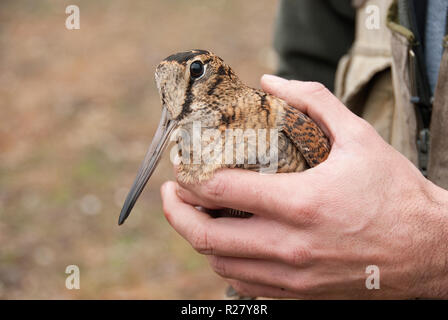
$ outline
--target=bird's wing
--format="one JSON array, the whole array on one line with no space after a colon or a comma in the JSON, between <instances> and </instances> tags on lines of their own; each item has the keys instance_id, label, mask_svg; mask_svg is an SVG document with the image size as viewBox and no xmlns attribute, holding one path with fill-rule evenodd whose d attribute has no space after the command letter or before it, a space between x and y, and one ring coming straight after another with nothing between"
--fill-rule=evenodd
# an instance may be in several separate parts
<instances>
[{"instance_id":1,"label":"bird's wing","mask_svg":"<svg viewBox=\"0 0 448 320\"><path fill-rule=\"evenodd\" d=\"M291 140L302 154L310 167L313 167L327 159L331 148L329 140L315 122L306 115L298 110L288 105L284 106L285 112L283 122L282 130Z\"/></svg>"}]
</instances>

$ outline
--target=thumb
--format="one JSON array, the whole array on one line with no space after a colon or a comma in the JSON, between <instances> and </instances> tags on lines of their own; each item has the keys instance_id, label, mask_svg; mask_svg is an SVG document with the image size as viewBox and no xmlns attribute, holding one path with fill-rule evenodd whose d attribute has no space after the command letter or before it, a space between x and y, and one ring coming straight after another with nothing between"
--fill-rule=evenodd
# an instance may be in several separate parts
<instances>
[{"instance_id":1,"label":"thumb","mask_svg":"<svg viewBox=\"0 0 448 320\"><path fill-rule=\"evenodd\" d=\"M298 109L312 118L316 122L333 142L336 135L341 136L351 126L356 124L360 119L354 114L344 105L322 84L315 82L305 82L293 80L288 80L272 75L264 75L261 79L261 87L267 92L284 100L290 105Z\"/></svg>"}]
</instances>

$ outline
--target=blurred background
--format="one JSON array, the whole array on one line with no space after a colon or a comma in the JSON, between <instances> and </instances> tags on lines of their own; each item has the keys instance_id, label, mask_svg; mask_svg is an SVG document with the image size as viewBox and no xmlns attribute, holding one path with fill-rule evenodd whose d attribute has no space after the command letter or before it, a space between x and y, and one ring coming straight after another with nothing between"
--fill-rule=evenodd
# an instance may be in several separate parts
<instances>
[{"instance_id":1,"label":"blurred background","mask_svg":"<svg viewBox=\"0 0 448 320\"><path fill-rule=\"evenodd\" d=\"M198 254L170 228L163 215L159 189L164 180L173 179L172 166L166 154L126 223L118 228L117 221L122 204L146 151L159 120L161 108L154 81L154 69L161 60L172 53L195 48L208 49L222 57L247 84L258 88L260 76L275 70L275 56L271 46L277 1L267 0L132 0L59 1L49 0L1 0L0 5L0 298L17 299L122 299L126 298L149 299L223 299L226 285L208 266L206 259ZM67 5L77 4L80 9L80 30L68 30L65 26ZM80 290L68 290L65 286L67 265L77 265L80 269Z\"/></svg>"}]
</instances>

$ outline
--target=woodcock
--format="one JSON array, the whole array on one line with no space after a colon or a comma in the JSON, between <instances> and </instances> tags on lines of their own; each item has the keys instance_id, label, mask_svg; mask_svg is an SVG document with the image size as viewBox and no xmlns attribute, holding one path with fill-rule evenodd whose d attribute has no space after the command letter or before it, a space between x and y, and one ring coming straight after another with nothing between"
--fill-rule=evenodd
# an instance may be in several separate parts
<instances>
[{"instance_id":1,"label":"woodcock","mask_svg":"<svg viewBox=\"0 0 448 320\"><path fill-rule=\"evenodd\" d=\"M317 165L326 159L330 150L329 141L320 128L306 115L289 105L284 101L263 91L251 88L242 83L230 67L225 64L223 60L209 51L201 50L192 50L174 54L168 57L159 64L154 74L162 105L162 116L156 133L122 209L119 219L120 226L129 215L134 205L158 163L164 150L174 134L175 129L180 129L194 136L193 129L195 123L200 123L201 130L213 129L224 137L230 131L249 132L258 138L252 140L249 133L242 142L247 141L243 154L244 161L221 161L206 162L184 161L178 165L178 180L187 183L197 183L211 178L216 170L226 167L259 170L265 165L259 158L250 158L250 146L259 143L261 135L269 136L268 131L277 133L274 140L271 135L267 142L267 148L277 148L276 172L281 173L302 171ZM182 159L199 158L194 152L199 149L190 148L182 148ZM206 142L201 140L200 156L207 149ZM184 134L175 141L182 143L188 142ZM215 141L215 148L218 139L208 141Z\"/></svg>"}]
</instances>

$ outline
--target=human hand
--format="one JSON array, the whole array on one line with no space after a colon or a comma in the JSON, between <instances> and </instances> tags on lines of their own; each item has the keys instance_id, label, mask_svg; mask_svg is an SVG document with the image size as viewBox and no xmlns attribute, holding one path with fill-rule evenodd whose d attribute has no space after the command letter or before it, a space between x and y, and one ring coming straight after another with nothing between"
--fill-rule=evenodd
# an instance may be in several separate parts
<instances>
[{"instance_id":1,"label":"human hand","mask_svg":"<svg viewBox=\"0 0 448 320\"><path fill-rule=\"evenodd\" d=\"M300 173L265 175L245 170L229 169L218 171L213 179L198 185L180 185L174 182L166 182L162 187L163 208L168 222L200 253L206 255L213 269L243 295L252 296L299 298L393 298L448 297L447 261L447 232L448 192L437 187L423 177L414 165L385 142L369 124L352 113L322 85L308 82L289 81L271 76L264 76L261 81L264 90L283 99L314 119L329 137L332 147L328 160L316 167ZM227 207L254 213L250 219L225 218L214 219L197 209L195 205L213 209ZM380 290L366 289L366 268L370 265L378 266L380 273Z\"/></svg>"}]
</instances>

